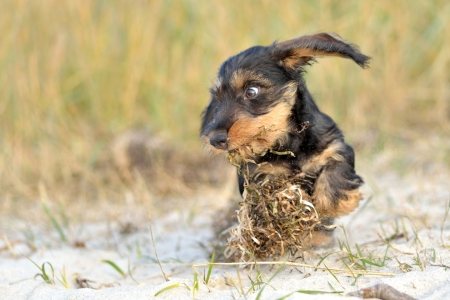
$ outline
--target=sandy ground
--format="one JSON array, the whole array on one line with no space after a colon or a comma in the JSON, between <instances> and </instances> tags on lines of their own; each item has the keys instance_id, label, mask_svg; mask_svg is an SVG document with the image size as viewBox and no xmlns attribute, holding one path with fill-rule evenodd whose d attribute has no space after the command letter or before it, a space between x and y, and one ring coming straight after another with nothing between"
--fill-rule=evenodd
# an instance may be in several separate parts
<instances>
[{"instance_id":1,"label":"sandy ground","mask_svg":"<svg viewBox=\"0 0 450 300\"><path fill-rule=\"evenodd\" d=\"M383 172L382 176L362 174L366 181L364 192L366 198L356 212L338 221L343 226L336 229L336 244L333 248L307 253L295 262L341 270L343 274L302 266L282 265L264 265L251 268L240 266L214 266L210 282L206 285L200 281L198 290L194 289L194 270L191 264L208 262L210 253L209 241L213 238L213 221L215 214L224 204L229 196L218 192L197 197L195 206L169 212L162 218L152 221L155 246L164 271L170 281L165 280L155 258L150 232L150 220L143 221L137 216L146 214L135 207L128 207L127 218L114 222L103 222L71 226L78 240L84 243L79 249L57 241L57 233L33 225L34 243L39 247L33 252L27 244L25 221L10 217L1 222L0 257L0 299L224 299L324 299L339 299L351 292L380 283L385 283L400 291L418 299L450 299L450 215L445 220L445 212L450 200L449 173L438 166L429 166L418 171L410 170L404 176L394 172ZM356 243L365 258L383 266L366 265L366 270L379 273L375 275L364 275L352 274L342 261L350 255L339 244L345 243L344 227L351 250L356 255ZM39 270L25 255L40 266L45 262L50 262L54 269L56 284L47 284L38 276ZM341 291L341 294L322 294L316 295L300 293L299 289L326 292ZM102 260L112 261L126 273L125 277ZM202 278L207 270L207 266L196 267ZM65 273L69 285L67 289L60 281ZM76 278L86 287L77 288ZM389 246L382 239L393 238ZM124 226L125 219L130 222L131 226ZM252 282L263 281L252 288ZM48 263L45 270L51 273Z\"/></svg>"}]
</instances>

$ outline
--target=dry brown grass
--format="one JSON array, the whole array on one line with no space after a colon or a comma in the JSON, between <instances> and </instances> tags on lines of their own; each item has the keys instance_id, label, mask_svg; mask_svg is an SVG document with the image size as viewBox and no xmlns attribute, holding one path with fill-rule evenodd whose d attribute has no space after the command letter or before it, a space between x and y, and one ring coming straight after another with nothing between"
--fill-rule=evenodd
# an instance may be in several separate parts
<instances>
[{"instance_id":1,"label":"dry brown grass","mask_svg":"<svg viewBox=\"0 0 450 300\"><path fill-rule=\"evenodd\" d=\"M267 176L252 179L249 174L245 174L244 193L244 198L237 213L237 224L229 229L228 246L224 255L228 258L232 257L237 260L247 261L258 260L278 259L284 255L288 255L293 259L296 253L300 253L308 249L307 241L319 221L319 216L307 193L302 190L300 182L293 179L280 176Z\"/></svg>"},{"instance_id":2,"label":"dry brown grass","mask_svg":"<svg viewBox=\"0 0 450 300\"><path fill-rule=\"evenodd\" d=\"M168 137L169 144L182 145L175 155L179 161L165 169L167 176L160 176L165 184L179 164L194 159L188 167L199 164L201 150L197 139L200 113L208 101L208 88L220 63L229 56L255 44L265 44L319 31L332 31L359 45L363 53L373 57L370 69L363 71L348 61L336 59L322 59L319 64L308 69L307 82L320 107L335 119L359 151L374 152L401 146L407 149L418 140L428 144L428 137L447 138L450 125L450 27L450 4L445 0L416 2L406 1L288 1L281 4L276 1L149 1L19 1L7 0L0 3L0 138L0 201L13 203L19 199L40 199L38 185L45 186L50 199L68 204L75 198L113 200L132 190L139 199L149 199L179 184L153 188L138 179L131 186L112 174L107 181L97 167L108 146L116 136L132 127L150 127ZM450 157L442 155L447 163Z\"/></svg>"}]
</instances>

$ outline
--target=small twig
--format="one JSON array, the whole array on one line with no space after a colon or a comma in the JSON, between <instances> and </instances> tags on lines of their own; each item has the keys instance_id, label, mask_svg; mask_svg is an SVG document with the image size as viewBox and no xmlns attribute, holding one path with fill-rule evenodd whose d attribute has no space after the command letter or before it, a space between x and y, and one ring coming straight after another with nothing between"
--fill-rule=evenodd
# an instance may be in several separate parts
<instances>
[{"instance_id":1,"label":"small twig","mask_svg":"<svg viewBox=\"0 0 450 300\"><path fill-rule=\"evenodd\" d=\"M326 270L330 270L334 273L339 274L350 274L363 275L380 276L384 276L391 277L397 275L394 273L388 273L372 271L362 270L352 270L352 274L347 270L326 268L308 264L298 263L293 262L273 261L260 261L258 262L245 262L223 263L213 263L211 264L215 266L222 266L245 265L278 265L282 264L288 266L293 266L309 268L313 269ZM186 266L190 266L194 268L197 267L207 267L212 263L197 263L199 264L186 264Z\"/></svg>"},{"instance_id":2,"label":"small twig","mask_svg":"<svg viewBox=\"0 0 450 300\"><path fill-rule=\"evenodd\" d=\"M450 269L450 265L446 265L441 263L442 264L438 264L430 263L430 265L434 266L447 268Z\"/></svg>"},{"instance_id":3,"label":"small twig","mask_svg":"<svg viewBox=\"0 0 450 300\"><path fill-rule=\"evenodd\" d=\"M365 299L370 298L375 298L383 300L414 300L416 299L404 293L400 292L394 288L386 284L378 284L371 287L361 289L355 292L347 293L348 296L360 297Z\"/></svg>"},{"instance_id":4,"label":"small twig","mask_svg":"<svg viewBox=\"0 0 450 300\"><path fill-rule=\"evenodd\" d=\"M26 278L25 278L11 282L10 281L9 285L12 285L23 282L24 281L31 280L35 278L35 276L32 277Z\"/></svg>"},{"instance_id":5,"label":"small twig","mask_svg":"<svg viewBox=\"0 0 450 300\"><path fill-rule=\"evenodd\" d=\"M193 264L192 267L195 273L197 274L198 278L202 278L203 278L196 268L195 267ZM207 288L210 293L211 291L209 287L208 288L207 282L203 279L202 279L203 283ZM214 264L209 264L212 265Z\"/></svg>"},{"instance_id":6,"label":"small twig","mask_svg":"<svg viewBox=\"0 0 450 300\"><path fill-rule=\"evenodd\" d=\"M280 155L280 156L285 155L289 155L293 157L295 157L295 154L291 151L290 150L284 151L276 151L272 149L269 149L268 151L273 154Z\"/></svg>"},{"instance_id":7,"label":"small twig","mask_svg":"<svg viewBox=\"0 0 450 300\"><path fill-rule=\"evenodd\" d=\"M151 221L150 223L150 231L151 235L152 243L154 250L154 254L155 252L156 259L158 263L162 273L166 281L170 281L163 270L162 266L157 253L154 241L154 238L152 228Z\"/></svg>"},{"instance_id":8,"label":"small twig","mask_svg":"<svg viewBox=\"0 0 450 300\"><path fill-rule=\"evenodd\" d=\"M390 244L390 241L388 241L383 237L381 235L378 231L377 234L382 241L383 242L387 245L390 246L388 247L403 254L411 255L415 254L412 252L404 251L397 248Z\"/></svg>"},{"instance_id":9,"label":"small twig","mask_svg":"<svg viewBox=\"0 0 450 300\"><path fill-rule=\"evenodd\" d=\"M300 124L301 128L301 129L296 132L299 133L300 133L304 131L308 128L309 128L310 124L310 122L309 121L305 121Z\"/></svg>"}]
</instances>

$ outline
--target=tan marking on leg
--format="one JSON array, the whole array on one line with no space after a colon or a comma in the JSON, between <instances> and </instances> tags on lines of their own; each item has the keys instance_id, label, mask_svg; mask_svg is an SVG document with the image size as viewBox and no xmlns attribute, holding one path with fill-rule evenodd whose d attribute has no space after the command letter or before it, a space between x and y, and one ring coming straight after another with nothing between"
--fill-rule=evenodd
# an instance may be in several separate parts
<instances>
[{"instance_id":1,"label":"tan marking on leg","mask_svg":"<svg viewBox=\"0 0 450 300\"><path fill-rule=\"evenodd\" d=\"M325 216L334 217L345 215L349 213L355 209L362 198L361 194L358 189L350 190L339 190L344 196L336 201L338 202L333 201L332 189L328 180L328 175L325 171L317 178L312 196L315 208L321 216ZM334 151L328 151L328 160L335 159L335 155L330 155ZM323 161L325 156L318 160L316 166L322 163L322 159ZM333 150L337 147L332 147ZM329 150L330 148L325 149Z\"/></svg>"},{"instance_id":2,"label":"tan marking on leg","mask_svg":"<svg viewBox=\"0 0 450 300\"><path fill-rule=\"evenodd\" d=\"M357 207L359 202L362 198L362 196L358 189L348 191L340 190L344 195L344 197L337 199L337 206L335 206L333 201L329 184L325 176L322 174L318 179L315 186L312 198L313 198L314 205L320 216L333 217L337 217L349 214L351 212Z\"/></svg>"},{"instance_id":3,"label":"tan marking on leg","mask_svg":"<svg viewBox=\"0 0 450 300\"><path fill-rule=\"evenodd\" d=\"M310 246L312 248L327 248L332 247L334 243L333 232L319 231L312 231L311 234L306 237L304 241L306 245Z\"/></svg>"},{"instance_id":4,"label":"tan marking on leg","mask_svg":"<svg viewBox=\"0 0 450 300\"><path fill-rule=\"evenodd\" d=\"M349 213L355 209L362 197L357 189L349 191L341 190L341 192L346 195L342 199L337 199L337 207L334 204L333 198L326 173L322 173L318 178L315 184L312 198L314 199L314 204L318 212L323 216L335 217L345 215ZM302 171L308 173L317 173L326 165L331 161L345 161L344 157L337 152L344 150L345 146L342 141L335 140L324 150L319 154L315 156L302 166Z\"/></svg>"},{"instance_id":5,"label":"tan marking on leg","mask_svg":"<svg viewBox=\"0 0 450 300\"><path fill-rule=\"evenodd\" d=\"M342 191L345 195L345 197L338 200L338 204L336 208L335 209L335 215L333 216L339 216L346 215L353 211L358 205L359 201L362 199L362 195L357 188L356 190L346 191Z\"/></svg>"},{"instance_id":6,"label":"tan marking on leg","mask_svg":"<svg viewBox=\"0 0 450 300\"><path fill-rule=\"evenodd\" d=\"M315 184L313 193L312 197L313 199L314 205L320 216L332 216L331 214L333 209L332 204L332 196L330 192L329 182L328 181L325 174L321 174L318 178Z\"/></svg>"},{"instance_id":7,"label":"tan marking on leg","mask_svg":"<svg viewBox=\"0 0 450 300\"><path fill-rule=\"evenodd\" d=\"M307 163L302 166L302 171L309 173L315 173L319 172L322 167L329 163L330 160L341 161L345 160L341 155L337 153L340 150L344 150L344 143L338 140L335 140L325 149L319 154L311 158Z\"/></svg>"}]
</instances>

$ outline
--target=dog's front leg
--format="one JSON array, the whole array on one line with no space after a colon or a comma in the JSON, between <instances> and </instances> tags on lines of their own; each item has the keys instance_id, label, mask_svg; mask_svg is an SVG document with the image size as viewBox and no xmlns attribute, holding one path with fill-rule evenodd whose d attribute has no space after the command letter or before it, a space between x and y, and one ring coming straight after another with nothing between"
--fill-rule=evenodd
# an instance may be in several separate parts
<instances>
[{"instance_id":1,"label":"dog's front leg","mask_svg":"<svg viewBox=\"0 0 450 300\"><path fill-rule=\"evenodd\" d=\"M315 228L309 245L321 247L326 246L332 243L332 232L328 231L326 226L333 224L333 219L340 216L346 215L355 209L362 197L359 188L363 183L362 178L355 173L354 166L354 150L341 139L337 139L332 142L321 152L310 157L301 165L301 171L307 174L314 174L317 178L314 183L311 195L311 199L320 218L320 224Z\"/></svg>"},{"instance_id":2,"label":"dog's front leg","mask_svg":"<svg viewBox=\"0 0 450 300\"><path fill-rule=\"evenodd\" d=\"M345 161L333 161L326 165L316 181L314 187L312 198L314 205L320 216L320 224L316 226L314 231L308 242L312 247L327 247L333 245L333 231L328 227L333 224L334 218L345 215L351 212L357 207L359 202L362 198L359 188L363 182L361 178L355 173L352 165L349 162Z\"/></svg>"},{"instance_id":3,"label":"dog's front leg","mask_svg":"<svg viewBox=\"0 0 450 300\"><path fill-rule=\"evenodd\" d=\"M327 218L333 218L346 215L354 210L362 198L359 188L363 182L360 176L354 173L353 167L346 161L334 161L327 164L315 182L312 198L315 206L320 215Z\"/></svg>"}]
</instances>

